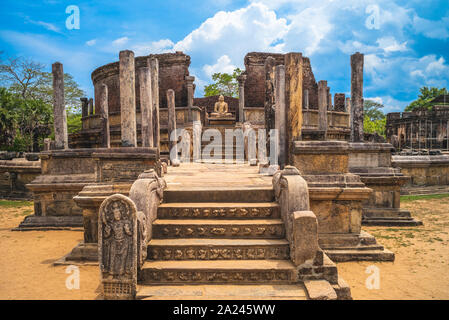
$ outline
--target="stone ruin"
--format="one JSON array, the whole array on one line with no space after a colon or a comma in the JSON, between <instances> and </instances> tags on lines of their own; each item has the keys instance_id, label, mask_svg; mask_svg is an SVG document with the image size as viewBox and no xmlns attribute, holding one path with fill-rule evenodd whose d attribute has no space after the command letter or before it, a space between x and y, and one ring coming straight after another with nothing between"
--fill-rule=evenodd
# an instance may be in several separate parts
<instances>
[{"instance_id":1,"label":"stone ruin","mask_svg":"<svg viewBox=\"0 0 449 320\"><path fill-rule=\"evenodd\" d=\"M387 140L394 146L395 150L392 160L393 166L401 168L403 173L412 178L406 183L401 191L404 194L439 193L449 190L449 173L448 169L449 161L449 134L449 95L441 95L431 101L432 107L429 109L423 108L419 108L411 112L395 112L387 114L386 132Z\"/></svg>"},{"instance_id":2,"label":"stone ruin","mask_svg":"<svg viewBox=\"0 0 449 320\"><path fill-rule=\"evenodd\" d=\"M216 116L216 102L206 98L194 98L194 77L189 75L190 57L180 52L136 57L132 51L121 51L118 61L101 67L92 72L96 100L82 98L82 131L67 136L62 63L53 64L55 139L40 155L42 173L27 186L34 196L35 214L26 218L17 229L83 227L85 239L57 264L100 263L103 296L107 299L133 299L139 296L137 285L224 284L296 283L304 286L310 299L350 299L350 289L339 276L334 262L355 260L394 261L394 254L378 243L374 237L361 229L362 225L418 225L409 212L400 209L400 187L410 179L391 165L392 144L367 142L363 130L363 54L357 53L351 56L351 98L337 92L333 99L326 80L316 81L308 58L299 53L280 54L251 52L244 57L245 71L239 78L239 100L225 97ZM179 190L166 184L165 174L183 176L195 173L176 171L191 154L179 154L178 145L169 135L177 129L182 129L194 138L182 141L181 150L191 150L194 159L206 146L200 133L211 128L223 133L226 128L240 129L248 134L261 130L277 129L278 137L272 163L267 163L268 154L261 152L269 141L259 141L255 147L247 141L243 156L251 166L259 164L261 173L272 175L272 185L259 189L237 185L231 190L208 187ZM264 264L238 268L241 260L265 260ZM248 239L278 241L269 246L251 243ZM227 260L222 268L210 266L209 262L216 259ZM236 246L222 245L220 239L239 240ZM248 220L248 212L253 218L268 217L270 223ZM188 244L190 238L200 238L210 245L202 247L201 242ZM242 219L225 225L214 217L225 219ZM199 227L194 218L212 219ZM172 149L176 157L169 157Z\"/></svg>"}]
</instances>

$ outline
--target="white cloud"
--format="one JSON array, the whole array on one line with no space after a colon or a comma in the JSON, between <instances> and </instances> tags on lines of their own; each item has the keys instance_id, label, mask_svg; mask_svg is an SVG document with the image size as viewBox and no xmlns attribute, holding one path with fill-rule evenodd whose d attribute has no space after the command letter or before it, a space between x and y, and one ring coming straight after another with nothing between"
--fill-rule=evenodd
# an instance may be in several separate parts
<instances>
[{"instance_id":1,"label":"white cloud","mask_svg":"<svg viewBox=\"0 0 449 320\"><path fill-rule=\"evenodd\" d=\"M211 77L214 73L228 73L232 74L236 66L232 64L230 59L227 55L223 55L216 61L218 62L213 65L207 65L207 64L203 67L203 71L205 72L207 76Z\"/></svg>"},{"instance_id":2,"label":"white cloud","mask_svg":"<svg viewBox=\"0 0 449 320\"><path fill-rule=\"evenodd\" d=\"M42 21L36 21L32 20L28 17L25 17L25 21L29 23L41 26L50 31L57 32L55 33L60 33L60 29L56 26L54 24Z\"/></svg>"},{"instance_id":3,"label":"white cloud","mask_svg":"<svg viewBox=\"0 0 449 320\"><path fill-rule=\"evenodd\" d=\"M161 39L161 40L148 43L143 43L137 44L131 47L137 56L143 55L154 54L169 52L174 52L173 47L174 43L169 39Z\"/></svg>"},{"instance_id":4,"label":"white cloud","mask_svg":"<svg viewBox=\"0 0 449 320\"><path fill-rule=\"evenodd\" d=\"M97 40L95 39L93 39L86 42L87 47L88 46L94 46L96 44Z\"/></svg>"},{"instance_id":5,"label":"white cloud","mask_svg":"<svg viewBox=\"0 0 449 320\"><path fill-rule=\"evenodd\" d=\"M408 42L398 43L394 37L385 37L377 39L376 43L378 44L379 48L383 50L385 53L398 52L402 52L407 50L406 43Z\"/></svg>"},{"instance_id":6,"label":"white cloud","mask_svg":"<svg viewBox=\"0 0 449 320\"><path fill-rule=\"evenodd\" d=\"M112 41L112 44L115 46L122 46L126 44L127 42L128 44L129 38L127 37L122 37Z\"/></svg>"},{"instance_id":7,"label":"white cloud","mask_svg":"<svg viewBox=\"0 0 449 320\"><path fill-rule=\"evenodd\" d=\"M421 18L419 16L415 15L413 19L413 26L416 31L424 35L429 38L435 39L439 39L443 40L449 38L449 17L444 17L439 21L433 21Z\"/></svg>"},{"instance_id":8,"label":"white cloud","mask_svg":"<svg viewBox=\"0 0 449 320\"><path fill-rule=\"evenodd\" d=\"M311 55L320 49L320 42L333 30L334 26L331 22L330 16L328 14L328 8L324 7L311 7L293 15L289 15L289 20L293 21L289 26L289 31L285 38L288 48L294 49L296 47L300 46L305 55Z\"/></svg>"},{"instance_id":9,"label":"white cloud","mask_svg":"<svg viewBox=\"0 0 449 320\"><path fill-rule=\"evenodd\" d=\"M263 4L255 3L244 8L229 12L221 11L217 13L212 17L208 19L174 46L175 51L182 51L192 54L197 53L214 61L223 55L227 55L234 64L237 61L241 62L244 55L250 51L281 51L283 44L278 40L283 39L288 30L287 22L285 18L278 18L275 12Z\"/></svg>"}]
</instances>

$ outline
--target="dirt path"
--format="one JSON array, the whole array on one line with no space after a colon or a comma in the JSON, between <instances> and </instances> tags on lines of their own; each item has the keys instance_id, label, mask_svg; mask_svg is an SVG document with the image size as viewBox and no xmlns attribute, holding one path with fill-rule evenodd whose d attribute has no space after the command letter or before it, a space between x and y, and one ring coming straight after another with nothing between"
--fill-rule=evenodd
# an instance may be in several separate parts
<instances>
[{"instance_id":1,"label":"dirt path","mask_svg":"<svg viewBox=\"0 0 449 320\"><path fill-rule=\"evenodd\" d=\"M351 287L353 299L449 299L449 197L446 198L403 202L402 207L411 211L416 218L425 222L423 227L401 228L396 227L390 228L370 227L364 229L376 236L379 242L397 254L394 263L364 262L338 263L339 273ZM80 231L43 231L13 232L9 230L17 226L24 216L32 213L32 207L30 203L0 201L0 299L95 299L98 294L99 275L97 266L80 266L80 288L71 290L66 288L66 279L71 275L66 273L66 266L52 266L52 262L69 252L84 237ZM380 288L370 290L366 288L365 282L369 274L365 273L366 268L373 265L379 268L380 276Z\"/></svg>"},{"instance_id":2,"label":"dirt path","mask_svg":"<svg viewBox=\"0 0 449 320\"><path fill-rule=\"evenodd\" d=\"M52 266L53 262L69 252L83 237L83 233L79 231L37 231L15 232L10 231L11 228L17 227L25 215L32 213L33 207L28 203L22 205L19 201L18 206L10 206L1 201L0 210L0 299L94 299L99 295L96 291L99 283L98 267L93 266L79 267L80 277L80 284L79 289L67 289L66 280L72 273L66 274L66 266Z\"/></svg>"},{"instance_id":3,"label":"dirt path","mask_svg":"<svg viewBox=\"0 0 449 320\"><path fill-rule=\"evenodd\" d=\"M364 229L376 237L377 241L395 253L395 261L382 263L376 262L358 262L338 263L338 269L339 273L351 287L353 299L449 299L449 197L439 199L405 201L401 203L402 208L410 210L413 216L424 223L424 226L416 227L364 227ZM368 289L365 284L367 278L371 275L365 272L367 268L372 265L378 266L380 276L380 284L379 289Z\"/></svg>"}]
</instances>

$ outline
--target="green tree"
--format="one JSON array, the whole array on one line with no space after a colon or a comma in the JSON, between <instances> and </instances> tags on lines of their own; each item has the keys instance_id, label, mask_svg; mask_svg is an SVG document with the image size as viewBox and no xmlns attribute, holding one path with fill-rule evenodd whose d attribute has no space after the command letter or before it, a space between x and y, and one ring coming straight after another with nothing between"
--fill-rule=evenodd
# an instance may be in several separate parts
<instances>
[{"instance_id":1,"label":"green tree","mask_svg":"<svg viewBox=\"0 0 449 320\"><path fill-rule=\"evenodd\" d=\"M9 58L4 61L0 59L0 84L5 87L0 93L1 104L0 117L0 126L1 132L7 132L0 138L2 149L12 149L18 151L38 151L42 145L43 139L52 133L53 126L52 103L53 97L52 74L44 71L44 65L22 57ZM80 100L85 94L70 74L64 73L64 81L65 101L67 110L68 126L68 132L73 133L81 129L81 111Z\"/></svg>"},{"instance_id":2,"label":"green tree","mask_svg":"<svg viewBox=\"0 0 449 320\"><path fill-rule=\"evenodd\" d=\"M406 107L404 111L412 111L416 109L421 107L429 109L431 109L432 105L430 102L437 97L441 95L447 95L449 94L446 88L429 87L425 86L420 89L420 94L418 95L418 99L412 102Z\"/></svg>"},{"instance_id":3,"label":"green tree","mask_svg":"<svg viewBox=\"0 0 449 320\"><path fill-rule=\"evenodd\" d=\"M5 88L0 87L0 143L0 147L2 150L6 150L13 145L14 137L15 137L17 120L18 116L17 109L17 102L14 95Z\"/></svg>"},{"instance_id":4,"label":"green tree","mask_svg":"<svg viewBox=\"0 0 449 320\"><path fill-rule=\"evenodd\" d=\"M236 68L232 74L224 73L214 73L212 76L212 80L215 82L204 87L204 93L207 98L207 96L224 95L222 96L238 97L238 84L237 77L242 73L242 69Z\"/></svg>"},{"instance_id":5,"label":"green tree","mask_svg":"<svg viewBox=\"0 0 449 320\"><path fill-rule=\"evenodd\" d=\"M381 110L384 106L381 104L371 100L364 100L364 131L367 133L377 133L380 135L385 137L386 117L382 110Z\"/></svg>"}]
</instances>

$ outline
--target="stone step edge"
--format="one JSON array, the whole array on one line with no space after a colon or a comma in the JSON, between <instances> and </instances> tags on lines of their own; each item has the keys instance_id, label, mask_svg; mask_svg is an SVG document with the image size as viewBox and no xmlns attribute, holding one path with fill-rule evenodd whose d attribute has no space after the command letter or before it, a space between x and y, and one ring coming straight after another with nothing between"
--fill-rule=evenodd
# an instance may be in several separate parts
<instances>
[{"instance_id":1,"label":"stone step edge","mask_svg":"<svg viewBox=\"0 0 449 320\"><path fill-rule=\"evenodd\" d=\"M256 284L269 283L293 283L297 282L297 273L295 268L291 262L287 260L222 260L218 261L174 261L152 262L146 261L140 273L141 284L189 284L194 283L198 284L207 283L221 284L236 283L252 283Z\"/></svg>"},{"instance_id":2,"label":"stone step edge","mask_svg":"<svg viewBox=\"0 0 449 320\"><path fill-rule=\"evenodd\" d=\"M280 219L262 219L258 218L258 219L205 219L156 219L153 223L153 227L154 225L163 226L168 225L185 226L196 225L194 226L208 225L210 226L217 225L221 226L236 225L282 225L285 223Z\"/></svg>"},{"instance_id":3,"label":"stone step edge","mask_svg":"<svg viewBox=\"0 0 449 320\"><path fill-rule=\"evenodd\" d=\"M218 284L192 284L188 286L178 285L138 285L136 299L141 300L232 300L275 300L279 299L286 300L303 300L307 299L305 287L301 282L297 284L269 285L235 284L220 285Z\"/></svg>"},{"instance_id":4,"label":"stone step edge","mask_svg":"<svg viewBox=\"0 0 449 320\"><path fill-rule=\"evenodd\" d=\"M350 250L344 249L346 250L331 249L333 250L324 249L325 252L332 261L336 262L359 261L380 261L393 262L395 258L395 254L388 249L378 250Z\"/></svg>"},{"instance_id":5,"label":"stone step edge","mask_svg":"<svg viewBox=\"0 0 449 320\"><path fill-rule=\"evenodd\" d=\"M159 206L157 212L157 217L161 219L242 219L267 218L279 218L280 214L279 205L275 202L245 203L232 203L210 202L205 202L203 203L164 203Z\"/></svg>"},{"instance_id":6,"label":"stone step edge","mask_svg":"<svg viewBox=\"0 0 449 320\"><path fill-rule=\"evenodd\" d=\"M192 239L178 239L174 240L170 239L166 240L153 239L149 244L147 251L147 260L161 261L178 260L190 261L194 260L198 261L211 260L215 261L220 260L278 260L289 259L289 244L286 240L268 239L270 240L236 239Z\"/></svg>"}]
</instances>

